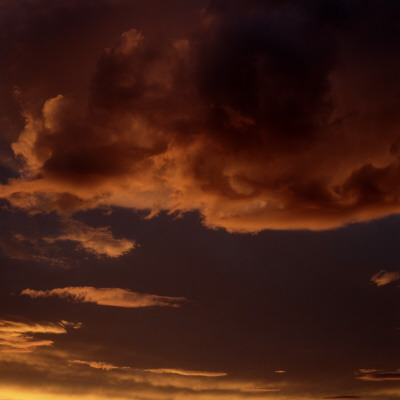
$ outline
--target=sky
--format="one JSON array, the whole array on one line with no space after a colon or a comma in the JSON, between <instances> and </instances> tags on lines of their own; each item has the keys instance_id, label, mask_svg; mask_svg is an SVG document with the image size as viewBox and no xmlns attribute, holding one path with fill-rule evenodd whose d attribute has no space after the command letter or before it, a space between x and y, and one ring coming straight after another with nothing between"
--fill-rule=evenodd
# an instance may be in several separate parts
<instances>
[{"instance_id":1,"label":"sky","mask_svg":"<svg viewBox=\"0 0 400 400\"><path fill-rule=\"evenodd\" d=\"M400 3L396 0L19 0L0 0L0 297L0 400L297 400L342 399L393 400L400 398L400 187L400 79Z\"/></svg>"}]
</instances>

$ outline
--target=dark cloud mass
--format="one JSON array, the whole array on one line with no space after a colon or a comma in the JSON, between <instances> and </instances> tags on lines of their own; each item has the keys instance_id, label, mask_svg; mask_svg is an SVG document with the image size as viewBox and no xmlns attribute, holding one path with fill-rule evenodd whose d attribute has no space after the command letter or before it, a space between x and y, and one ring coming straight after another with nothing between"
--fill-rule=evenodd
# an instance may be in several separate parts
<instances>
[{"instance_id":1,"label":"dark cloud mass","mask_svg":"<svg viewBox=\"0 0 400 400\"><path fill-rule=\"evenodd\" d=\"M230 400L261 399L284 400L345 399L393 400L399 398L399 267L400 205L400 0L0 0L0 335L0 400L69 400L73 398L97 400Z\"/></svg>"},{"instance_id":2,"label":"dark cloud mass","mask_svg":"<svg viewBox=\"0 0 400 400\"><path fill-rule=\"evenodd\" d=\"M394 22L400 13L398 2L358 1L316 1L213 2L207 7L197 7L197 23L179 35L167 35L161 40L144 29L139 30L134 26L124 31L112 47L107 47L100 57L87 94L87 107L81 108L82 102L62 93L47 100L40 114L25 106L25 128L11 148L26 162L21 178L11 180L1 188L1 194L13 204L31 211L58 210L65 213L95 207L103 203L139 209L178 211L199 210L203 216L206 225L241 231L295 228L324 229L359 220L367 220L398 212L399 206L397 184L400 168L398 160L398 80L395 73L399 66L398 24Z\"/></svg>"}]
</instances>

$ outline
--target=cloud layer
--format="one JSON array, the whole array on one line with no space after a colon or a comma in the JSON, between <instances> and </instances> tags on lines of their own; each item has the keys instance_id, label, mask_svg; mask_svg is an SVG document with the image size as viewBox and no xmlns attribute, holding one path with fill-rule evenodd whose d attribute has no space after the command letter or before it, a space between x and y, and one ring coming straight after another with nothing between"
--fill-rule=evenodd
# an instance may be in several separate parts
<instances>
[{"instance_id":1,"label":"cloud layer","mask_svg":"<svg viewBox=\"0 0 400 400\"><path fill-rule=\"evenodd\" d=\"M149 210L153 213L163 210L180 212L196 210L202 214L206 225L222 227L232 231L257 231L268 228L279 229L305 228L318 229L336 227L346 223L376 218L400 211L397 181L400 177L398 95L399 85L397 77L399 43L390 39L400 34L397 20L400 14L399 2L368 1L368 6L357 1L257 1L250 2L237 0L232 2L216 1L198 14L197 26L179 38L167 36L162 40L155 40L151 35L133 28L124 32L115 46L107 48L99 59L92 79L85 109L66 96L58 95L46 101L40 114L25 107L26 126L12 147L15 154L26 162L20 177L1 187L0 194L14 205L34 213L55 210L68 213L104 204Z\"/></svg>"},{"instance_id":2,"label":"cloud layer","mask_svg":"<svg viewBox=\"0 0 400 400\"><path fill-rule=\"evenodd\" d=\"M50 346L54 343L53 340L37 338L36 335L43 335L66 334L68 326L69 327L76 329L80 328L82 324L78 324L62 321L57 323L45 322L47 323L26 322L1 319L0 322L0 352L24 353L32 351L39 347L43 347Z\"/></svg>"},{"instance_id":3,"label":"cloud layer","mask_svg":"<svg viewBox=\"0 0 400 400\"><path fill-rule=\"evenodd\" d=\"M40 290L26 289L21 292L22 295L26 295L33 298L44 297L58 297L72 300L78 302L85 302L94 303L100 305L129 308L154 307L152 306L167 307L179 307L188 300L183 297L175 297L161 296L150 294L133 292L127 289L113 288L78 287L65 287L42 291Z\"/></svg>"},{"instance_id":4,"label":"cloud layer","mask_svg":"<svg viewBox=\"0 0 400 400\"><path fill-rule=\"evenodd\" d=\"M391 372L379 370L377 369L363 369L359 371L359 375L357 378L362 380L371 381L396 381L400 380L400 370L396 370Z\"/></svg>"}]
</instances>

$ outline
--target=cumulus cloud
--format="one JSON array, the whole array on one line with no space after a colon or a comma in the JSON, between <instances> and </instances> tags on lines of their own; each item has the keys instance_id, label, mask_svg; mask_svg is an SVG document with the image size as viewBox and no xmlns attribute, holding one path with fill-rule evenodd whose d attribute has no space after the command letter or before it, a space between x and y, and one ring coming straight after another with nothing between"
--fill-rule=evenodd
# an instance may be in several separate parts
<instances>
[{"instance_id":1,"label":"cumulus cloud","mask_svg":"<svg viewBox=\"0 0 400 400\"><path fill-rule=\"evenodd\" d=\"M357 379L369 381L395 381L400 380L400 371L399 369L392 372L383 371L378 369L361 369L358 374Z\"/></svg>"},{"instance_id":2,"label":"cumulus cloud","mask_svg":"<svg viewBox=\"0 0 400 400\"><path fill-rule=\"evenodd\" d=\"M63 321L56 323L47 322L41 323L23 321L16 321L1 319L0 322L0 352L13 352L17 353L22 352L24 353L32 351L39 347L51 346L54 342L48 339L41 339L35 336L45 335L66 334L67 332L67 328L79 329L82 325L81 323L72 323L67 321Z\"/></svg>"},{"instance_id":3,"label":"cumulus cloud","mask_svg":"<svg viewBox=\"0 0 400 400\"><path fill-rule=\"evenodd\" d=\"M398 97L399 84L397 80L399 43L390 39L400 34L397 22L400 12L400 5L392 0L389 7L377 0L370 1L367 6L356 1L253 1L236 0L231 2L219 0L198 14L196 34L191 30L181 37L156 40L133 27L122 34L118 43L104 51L91 82L86 109L61 94L46 101L40 114L25 107L25 127L12 147L16 156L26 161L21 176L0 187L0 194L14 205L33 213L54 210L66 214L103 204L149 210L154 214L161 210L172 212L200 211L207 226L225 228L231 231L258 231L264 229L326 229L357 221L369 220L400 211L398 181L400 175Z\"/></svg>"},{"instance_id":4,"label":"cumulus cloud","mask_svg":"<svg viewBox=\"0 0 400 400\"><path fill-rule=\"evenodd\" d=\"M371 281L372 282L378 286L381 286L386 285L392 282L394 282L400 280L400 273L396 271L389 272L384 270L379 271L379 272L372 276Z\"/></svg>"},{"instance_id":5,"label":"cumulus cloud","mask_svg":"<svg viewBox=\"0 0 400 400\"><path fill-rule=\"evenodd\" d=\"M78 287L67 287L63 288L58 288L43 291L41 290L26 289L21 292L22 295L26 295L32 298L47 297L58 297L72 300L78 302L85 302L94 303L100 305L128 308L155 307L153 306L166 307L179 307L188 300L183 297L175 297L161 296L150 294L133 292L127 289L113 288Z\"/></svg>"}]
</instances>

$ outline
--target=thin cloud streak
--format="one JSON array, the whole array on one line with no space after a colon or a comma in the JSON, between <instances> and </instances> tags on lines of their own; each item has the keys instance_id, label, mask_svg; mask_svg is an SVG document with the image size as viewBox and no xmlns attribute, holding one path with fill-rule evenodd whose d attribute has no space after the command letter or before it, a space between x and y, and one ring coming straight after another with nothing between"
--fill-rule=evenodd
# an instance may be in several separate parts
<instances>
[{"instance_id":1,"label":"thin cloud streak","mask_svg":"<svg viewBox=\"0 0 400 400\"><path fill-rule=\"evenodd\" d=\"M94 303L99 305L128 308L156 307L172 307L176 308L189 301L183 297L175 297L161 296L150 294L134 292L126 289L114 288L98 288L86 286L84 287L73 287L57 288L50 290L40 290L26 289L21 292L21 295L26 295L32 298L47 297L58 297L72 300L76 302L83 302Z\"/></svg>"},{"instance_id":2,"label":"thin cloud streak","mask_svg":"<svg viewBox=\"0 0 400 400\"><path fill-rule=\"evenodd\" d=\"M400 369L396 370L392 372L384 371L376 369L361 369L358 374L357 379L368 381L399 381L400 379Z\"/></svg>"},{"instance_id":3,"label":"thin cloud streak","mask_svg":"<svg viewBox=\"0 0 400 400\"><path fill-rule=\"evenodd\" d=\"M220 372L200 371L189 370L181 369L173 369L164 368L160 369L146 369L142 371L149 372L159 374L175 374L185 376L189 376L210 377L220 377L227 376L227 373Z\"/></svg>"},{"instance_id":4,"label":"thin cloud streak","mask_svg":"<svg viewBox=\"0 0 400 400\"><path fill-rule=\"evenodd\" d=\"M46 322L44 323L28 322L14 321L2 319L0 322L0 352L13 352L17 353L22 352L30 352L39 347L45 347L53 345L54 341L47 339L40 339L34 336L38 334L50 335L65 334L67 333L67 328L79 329L82 325L81 323L73 323L66 321L61 321L57 323Z\"/></svg>"},{"instance_id":5,"label":"thin cloud streak","mask_svg":"<svg viewBox=\"0 0 400 400\"><path fill-rule=\"evenodd\" d=\"M321 398L325 400L332 399L362 399L362 397L356 396L350 396L352 395L346 396L347 395L342 396L338 395L340 396L335 396L325 397Z\"/></svg>"},{"instance_id":6,"label":"thin cloud streak","mask_svg":"<svg viewBox=\"0 0 400 400\"><path fill-rule=\"evenodd\" d=\"M131 367L119 367L109 363L103 362L94 361L74 360L67 361L71 364L86 365L92 368L97 369L108 371L116 369L128 369Z\"/></svg>"}]
</instances>

